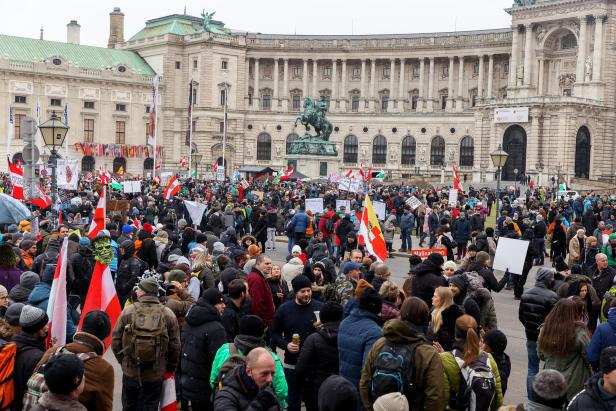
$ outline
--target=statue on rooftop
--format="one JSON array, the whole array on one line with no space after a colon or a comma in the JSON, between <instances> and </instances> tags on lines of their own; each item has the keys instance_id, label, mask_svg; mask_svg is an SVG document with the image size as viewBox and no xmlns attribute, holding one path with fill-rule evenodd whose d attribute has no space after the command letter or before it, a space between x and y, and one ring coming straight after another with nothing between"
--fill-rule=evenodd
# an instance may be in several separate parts
<instances>
[{"instance_id":1,"label":"statue on rooftop","mask_svg":"<svg viewBox=\"0 0 616 411\"><path fill-rule=\"evenodd\" d=\"M515 6L520 7L528 6L536 4L537 0L514 0L514 2Z\"/></svg>"},{"instance_id":2,"label":"statue on rooftop","mask_svg":"<svg viewBox=\"0 0 616 411\"><path fill-rule=\"evenodd\" d=\"M201 14L203 18L203 27L204 31L209 32L215 34L219 34L226 35L230 34L230 30L224 27L224 23L212 20L214 15L215 15L215 11L211 13L207 12L204 9Z\"/></svg>"}]
</instances>

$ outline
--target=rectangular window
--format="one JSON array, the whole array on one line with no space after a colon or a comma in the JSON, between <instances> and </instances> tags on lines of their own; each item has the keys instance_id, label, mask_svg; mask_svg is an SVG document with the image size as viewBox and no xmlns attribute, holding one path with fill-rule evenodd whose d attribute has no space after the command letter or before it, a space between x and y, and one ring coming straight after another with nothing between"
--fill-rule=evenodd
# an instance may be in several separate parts
<instances>
[{"instance_id":1,"label":"rectangular window","mask_svg":"<svg viewBox=\"0 0 616 411\"><path fill-rule=\"evenodd\" d=\"M248 105L251 106L253 105L253 97L251 93L249 93L248 96Z\"/></svg>"},{"instance_id":2,"label":"rectangular window","mask_svg":"<svg viewBox=\"0 0 616 411\"><path fill-rule=\"evenodd\" d=\"M14 133L15 139L22 139L21 128L21 123L25 116L24 114L15 114L14 117Z\"/></svg>"},{"instance_id":3,"label":"rectangular window","mask_svg":"<svg viewBox=\"0 0 616 411\"><path fill-rule=\"evenodd\" d=\"M93 142L94 140L94 119L84 119L84 133L83 137L85 142Z\"/></svg>"},{"instance_id":4,"label":"rectangular window","mask_svg":"<svg viewBox=\"0 0 616 411\"><path fill-rule=\"evenodd\" d=\"M121 104L117 103L116 106L116 111L122 112L126 112L126 106L125 104Z\"/></svg>"},{"instance_id":5,"label":"rectangular window","mask_svg":"<svg viewBox=\"0 0 616 411\"><path fill-rule=\"evenodd\" d=\"M149 145L148 137L150 136L150 124L151 123L147 122L145 124L145 134L146 140L145 138L146 145Z\"/></svg>"},{"instance_id":6,"label":"rectangular window","mask_svg":"<svg viewBox=\"0 0 616 411\"><path fill-rule=\"evenodd\" d=\"M323 68L323 79L331 79L332 73L332 67L330 66L328 66Z\"/></svg>"},{"instance_id":7,"label":"rectangular window","mask_svg":"<svg viewBox=\"0 0 616 411\"><path fill-rule=\"evenodd\" d=\"M563 96L571 97L572 95L572 90L569 88L563 90Z\"/></svg>"},{"instance_id":8,"label":"rectangular window","mask_svg":"<svg viewBox=\"0 0 616 411\"><path fill-rule=\"evenodd\" d=\"M473 66L473 76L478 76L479 74L479 63L475 63Z\"/></svg>"},{"instance_id":9,"label":"rectangular window","mask_svg":"<svg viewBox=\"0 0 616 411\"><path fill-rule=\"evenodd\" d=\"M386 112L388 108L389 95L383 95L381 98L381 110L384 112Z\"/></svg>"},{"instance_id":10,"label":"rectangular window","mask_svg":"<svg viewBox=\"0 0 616 411\"><path fill-rule=\"evenodd\" d=\"M358 112L359 110L359 104L360 100L359 96L355 95L353 95L351 101L351 108L353 112Z\"/></svg>"},{"instance_id":11,"label":"rectangular window","mask_svg":"<svg viewBox=\"0 0 616 411\"><path fill-rule=\"evenodd\" d=\"M327 162L320 162L320 170L319 175L322 177L327 177L328 175L328 166Z\"/></svg>"},{"instance_id":12,"label":"rectangular window","mask_svg":"<svg viewBox=\"0 0 616 411\"><path fill-rule=\"evenodd\" d=\"M360 67L353 67L352 70L352 79L360 79L361 75L361 71Z\"/></svg>"},{"instance_id":13,"label":"rectangular window","mask_svg":"<svg viewBox=\"0 0 616 411\"><path fill-rule=\"evenodd\" d=\"M197 69L198 67L198 59L193 59L193 69Z\"/></svg>"},{"instance_id":14,"label":"rectangular window","mask_svg":"<svg viewBox=\"0 0 616 411\"><path fill-rule=\"evenodd\" d=\"M176 69L180 69L181 67L181 62L179 61L175 61L175 67Z\"/></svg>"},{"instance_id":15,"label":"rectangular window","mask_svg":"<svg viewBox=\"0 0 616 411\"><path fill-rule=\"evenodd\" d=\"M146 105L145 107L145 111L146 113L150 113L151 108L150 105Z\"/></svg>"},{"instance_id":16,"label":"rectangular window","mask_svg":"<svg viewBox=\"0 0 616 411\"><path fill-rule=\"evenodd\" d=\"M448 96L447 94L444 94L440 96L441 104L441 109L444 110L445 110L447 106L447 102Z\"/></svg>"},{"instance_id":17,"label":"rectangular window","mask_svg":"<svg viewBox=\"0 0 616 411\"><path fill-rule=\"evenodd\" d=\"M219 124L219 132L222 133L224 132L224 121L221 121Z\"/></svg>"},{"instance_id":18,"label":"rectangular window","mask_svg":"<svg viewBox=\"0 0 616 411\"><path fill-rule=\"evenodd\" d=\"M449 66L447 65L443 65L442 68L442 76L440 76L444 79L449 77Z\"/></svg>"},{"instance_id":19,"label":"rectangular window","mask_svg":"<svg viewBox=\"0 0 616 411\"><path fill-rule=\"evenodd\" d=\"M296 95L298 94L292 96L292 106L293 110L300 110L301 108L301 99L300 95Z\"/></svg>"},{"instance_id":20,"label":"rectangular window","mask_svg":"<svg viewBox=\"0 0 616 411\"><path fill-rule=\"evenodd\" d=\"M420 78L420 66L418 65L414 65L412 71L412 78L415 79Z\"/></svg>"},{"instance_id":21,"label":"rectangular window","mask_svg":"<svg viewBox=\"0 0 616 411\"><path fill-rule=\"evenodd\" d=\"M50 104L51 106L55 106L59 107L62 106L62 100L60 99L56 99L52 98L51 100L50 98Z\"/></svg>"},{"instance_id":22,"label":"rectangular window","mask_svg":"<svg viewBox=\"0 0 616 411\"><path fill-rule=\"evenodd\" d=\"M293 67L293 78L296 79L300 79L302 76L302 67L301 67L297 65Z\"/></svg>"},{"instance_id":23,"label":"rectangular window","mask_svg":"<svg viewBox=\"0 0 616 411\"><path fill-rule=\"evenodd\" d=\"M197 86L196 88L193 84L192 95L192 104L193 106L197 105Z\"/></svg>"},{"instance_id":24,"label":"rectangular window","mask_svg":"<svg viewBox=\"0 0 616 411\"><path fill-rule=\"evenodd\" d=\"M389 79L391 76L391 67L384 67L383 70L383 78L385 79Z\"/></svg>"},{"instance_id":25,"label":"rectangular window","mask_svg":"<svg viewBox=\"0 0 616 411\"><path fill-rule=\"evenodd\" d=\"M116 144L125 144L125 121L116 121L116 136L115 140Z\"/></svg>"},{"instance_id":26,"label":"rectangular window","mask_svg":"<svg viewBox=\"0 0 616 411\"><path fill-rule=\"evenodd\" d=\"M94 109L95 107L95 102L93 101L84 101L84 109Z\"/></svg>"},{"instance_id":27,"label":"rectangular window","mask_svg":"<svg viewBox=\"0 0 616 411\"><path fill-rule=\"evenodd\" d=\"M192 130L193 132L196 131L197 122L198 121L194 120L192 122Z\"/></svg>"},{"instance_id":28,"label":"rectangular window","mask_svg":"<svg viewBox=\"0 0 616 411\"><path fill-rule=\"evenodd\" d=\"M416 95L412 95L411 98L411 108L412 110L416 110L417 108L418 100L418 96Z\"/></svg>"},{"instance_id":29,"label":"rectangular window","mask_svg":"<svg viewBox=\"0 0 616 411\"><path fill-rule=\"evenodd\" d=\"M19 95L15 95L14 98L14 102L20 104L26 104L27 100L26 96Z\"/></svg>"},{"instance_id":30,"label":"rectangular window","mask_svg":"<svg viewBox=\"0 0 616 411\"><path fill-rule=\"evenodd\" d=\"M228 61L226 60L222 60L221 63L221 69L224 70L228 70Z\"/></svg>"},{"instance_id":31,"label":"rectangular window","mask_svg":"<svg viewBox=\"0 0 616 411\"><path fill-rule=\"evenodd\" d=\"M263 95L262 102L262 109L265 110L270 110L271 108L271 95L265 94L267 95Z\"/></svg>"},{"instance_id":32,"label":"rectangular window","mask_svg":"<svg viewBox=\"0 0 616 411\"><path fill-rule=\"evenodd\" d=\"M223 90L220 90L220 105L223 106L225 105L226 97L225 99L226 95L224 88Z\"/></svg>"}]
</instances>

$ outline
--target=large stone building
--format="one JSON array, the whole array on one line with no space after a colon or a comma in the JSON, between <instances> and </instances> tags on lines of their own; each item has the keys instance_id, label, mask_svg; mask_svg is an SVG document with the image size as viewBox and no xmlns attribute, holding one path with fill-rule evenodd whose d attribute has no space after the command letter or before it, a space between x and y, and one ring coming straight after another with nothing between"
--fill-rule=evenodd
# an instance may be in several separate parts
<instances>
[{"instance_id":1,"label":"large stone building","mask_svg":"<svg viewBox=\"0 0 616 411\"><path fill-rule=\"evenodd\" d=\"M90 47L0 36L7 46L20 42L40 42L46 44L43 62L24 61L18 53L0 53L0 106L8 100L1 95L9 93L16 111L32 112L35 102L18 103L16 83L29 83L32 95L50 99L48 84L65 84L66 94L77 108L85 104L82 88L100 90L100 104L93 109L80 109L81 122L91 117L101 125L93 134L93 143L117 144L117 117L126 118L126 144L145 145L146 110L151 102L150 79L154 72L162 76L158 119L158 143L164 146L162 169L176 170L180 159L190 154L186 142L189 83L193 80L193 149L203 155L201 171L222 160L224 86L228 84L228 133L225 156L228 169L284 168L292 161L309 176L326 175L364 164L398 179L416 174L438 178L454 164L469 181L490 181L495 175L490 155L501 143L510 156L502 176L508 180L522 173L547 181L547 175L614 180L613 145L614 113L616 102L615 2L610 0L517 0L510 10L513 27L505 29L448 33L393 35L317 36L264 34L204 29L203 19L185 15L172 15L147 21L143 29L124 42L123 15L118 9L111 13L109 50ZM330 120L335 128L330 139L338 145L338 161L306 170L307 160L286 155L291 140L304 133L303 126L293 126L306 96L328 99ZM93 69L80 60L62 55L73 48L116 58L108 67ZM127 170L137 174L143 173L144 157L128 158ZM86 141L84 128L76 121L70 143ZM95 154L95 163L111 164L111 158ZM62 72L53 62L56 56L69 67ZM117 104L125 104L129 113L118 113ZM71 154L80 158L83 153L74 149Z\"/></svg>"}]
</instances>

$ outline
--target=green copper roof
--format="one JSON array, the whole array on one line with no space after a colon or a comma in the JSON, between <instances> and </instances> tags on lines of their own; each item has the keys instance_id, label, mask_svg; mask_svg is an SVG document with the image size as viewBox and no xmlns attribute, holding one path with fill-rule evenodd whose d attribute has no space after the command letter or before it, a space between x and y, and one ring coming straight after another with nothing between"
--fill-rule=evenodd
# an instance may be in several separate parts
<instances>
[{"instance_id":1,"label":"green copper roof","mask_svg":"<svg viewBox=\"0 0 616 411\"><path fill-rule=\"evenodd\" d=\"M137 52L82 45L72 44L13 36L0 35L0 58L4 59L29 62L41 62L55 56L59 56L66 60L68 64L79 68L100 69L108 69L123 64L136 73L146 76L153 76L155 72Z\"/></svg>"},{"instance_id":2,"label":"green copper roof","mask_svg":"<svg viewBox=\"0 0 616 411\"><path fill-rule=\"evenodd\" d=\"M202 23L202 19L192 16L176 14L146 21L146 27L145 27L132 37L129 41L144 39L145 38L168 34L173 34L181 36L203 32Z\"/></svg>"}]
</instances>

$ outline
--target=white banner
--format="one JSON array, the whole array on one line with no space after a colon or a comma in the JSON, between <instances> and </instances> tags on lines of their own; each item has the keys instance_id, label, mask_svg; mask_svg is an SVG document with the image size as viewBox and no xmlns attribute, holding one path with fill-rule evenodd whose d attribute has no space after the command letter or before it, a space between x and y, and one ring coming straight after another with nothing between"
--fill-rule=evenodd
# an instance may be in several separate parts
<instances>
[{"instance_id":1,"label":"white banner","mask_svg":"<svg viewBox=\"0 0 616 411\"><path fill-rule=\"evenodd\" d=\"M510 108L496 108L494 112L494 123L498 124L501 123L524 123L529 122L529 107L512 107Z\"/></svg>"},{"instance_id":2,"label":"white banner","mask_svg":"<svg viewBox=\"0 0 616 411\"><path fill-rule=\"evenodd\" d=\"M386 203L378 201L373 201L372 204L376 215L379 220L385 220L386 212ZM364 199L362 206L365 207L365 201Z\"/></svg>"},{"instance_id":3,"label":"white banner","mask_svg":"<svg viewBox=\"0 0 616 411\"><path fill-rule=\"evenodd\" d=\"M57 168L56 172L58 188L68 190L77 190L78 186L78 164L77 160L58 159L57 162Z\"/></svg>"},{"instance_id":4,"label":"white banner","mask_svg":"<svg viewBox=\"0 0 616 411\"><path fill-rule=\"evenodd\" d=\"M336 200L336 211L338 211L342 208L340 207L345 207L345 212L350 212L351 207L350 205L350 201L348 200Z\"/></svg>"},{"instance_id":5,"label":"white banner","mask_svg":"<svg viewBox=\"0 0 616 411\"><path fill-rule=\"evenodd\" d=\"M352 179L348 178L344 177L346 178L341 178L338 184L338 189L340 190L352 192L356 193L360 192L362 188L362 184L361 180L357 179Z\"/></svg>"},{"instance_id":6,"label":"white banner","mask_svg":"<svg viewBox=\"0 0 616 411\"><path fill-rule=\"evenodd\" d=\"M200 202L189 201L185 200L184 203L194 225L200 225L204 213L207 208L207 204L199 203Z\"/></svg>"},{"instance_id":7,"label":"white banner","mask_svg":"<svg viewBox=\"0 0 616 411\"><path fill-rule=\"evenodd\" d=\"M456 189L450 189L449 194L448 204L451 206L455 206L457 204L458 198L458 190Z\"/></svg>"},{"instance_id":8,"label":"white banner","mask_svg":"<svg viewBox=\"0 0 616 411\"><path fill-rule=\"evenodd\" d=\"M410 206L412 210L415 210L422 204L420 200L414 196L410 196L406 201L406 204Z\"/></svg>"},{"instance_id":9,"label":"white banner","mask_svg":"<svg viewBox=\"0 0 616 411\"><path fill-rule=\"evenodd\" d=\"M324 207L323 204L323 198L309 198L305 199L305 204L306 210L310 210L313 214L321 213L322 215Z\"/></svg>"},{"instance_id":10,"label":"white banner","mask_svg":"<svg viewBox=\"0 0 616 411\"><path fill-rule=\"evenodd\" d=\"M122 182L123 188L123 192L126 193L140 193L141 191L141 181L124 181Z\"/></svg>"}]
</instances>

